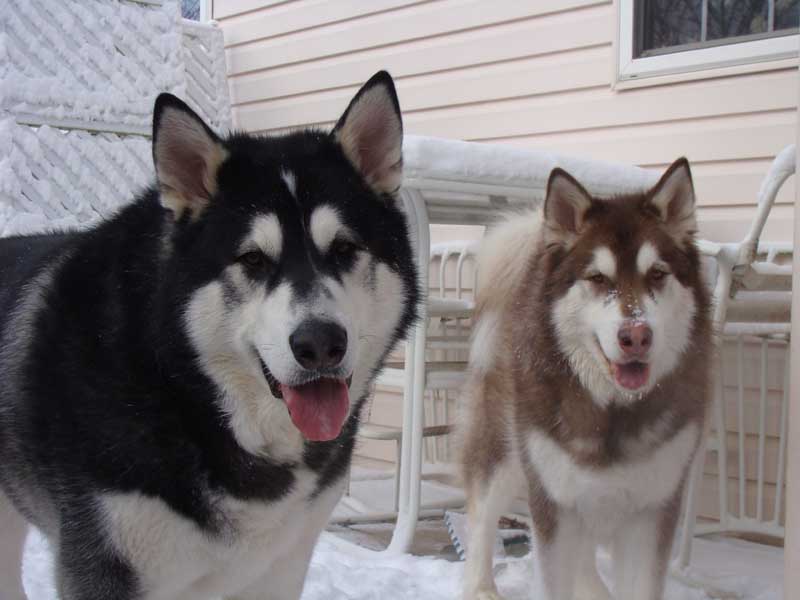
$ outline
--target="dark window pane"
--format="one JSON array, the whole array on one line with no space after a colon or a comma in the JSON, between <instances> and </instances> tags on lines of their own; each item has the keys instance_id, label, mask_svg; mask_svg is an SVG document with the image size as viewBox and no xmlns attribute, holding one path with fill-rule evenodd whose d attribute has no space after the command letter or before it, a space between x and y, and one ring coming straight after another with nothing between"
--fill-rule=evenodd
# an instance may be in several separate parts
<instances>
[{"instance_id":1,"label":"dark window pane","mask_svg":"<svg viewBox=\"0 0 800 600\"><path fill-rule=\"evenodd\" d=\"M768 0L709 0L708 7L708 24L707 39L711 40L762 33L769 31L768 12Z\"/></svg>"},{"instance_id":2,"label":"dark window pane","mask_svg":"<svg viewBox=\"0 0 800 600\"><path fill-rule=\"evenodd\" d=\"M793 28L797 28L800 24L800 0L775 0L775 5L774 30Z\"/></svg>"},{"instance_id":3,"label":"dark window pane","mask_svg":"<svg viewBox=\"0 0 800 600\"><path fill-rule=\"evenodd\" d=\"M637 11L641 11L636 17L641 26L641 37L639 41L637 55L650 50L701 41L701 33L702 0L642 0L636 3Z\"/></svg>"},{"instance_id":4,"label":"dark window pane","mask_svg":"<svg viewBox=\"0 0 800 600\"><path fill-rule=\"evenodd\" d=\"M184 18L192 20L199 20L200 16L200 0L181 0L181 13Z\"/></svg>"}]
</instances>

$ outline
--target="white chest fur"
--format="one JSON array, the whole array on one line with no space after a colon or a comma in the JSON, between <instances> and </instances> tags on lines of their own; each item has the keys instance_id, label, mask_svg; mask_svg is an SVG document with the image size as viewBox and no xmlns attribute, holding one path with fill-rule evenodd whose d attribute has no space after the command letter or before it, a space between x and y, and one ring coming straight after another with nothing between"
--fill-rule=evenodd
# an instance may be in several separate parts
<instances>
[{"instance_id":1,"label":"white chest fur","mask_svg":"<svg viewBox=\"0 0 800 600\"><path fill-rule=\"evenodd\" d=\"M260 579L276 560L292 553L298 546L314 542L342 493L341 485L330 488L312 500L308 500L316 482L316 476L308 471L297 472L296 482L290 494L275 502L237 500L229 497L220 499L218 506L225 522L222 535L210 536L192 521L177 514L162 501L135 493L109 495L102 498L110 533L116 545L134 567L146 591L146 600L202 599L233 595Z\"/></svg>"},{"instance_id":2,"label":"white chest fur","mask_svg":"<svg viewBox=\"0 0 800 600\"><path fill-rule=\"evenodd\" d=\"M665 443L641 458L629 460L603 468L590 468L577 464L569 453L560 447L552 438L537 430L528 435L527 450L529 458L549 496L562 507L575 510L581 515L585 523L599 535L609 534L621 520L631 513L663 503L673 495L681 481L696 446L699 429L694 423L686 426Z\"/></svg>"}]
</instances>

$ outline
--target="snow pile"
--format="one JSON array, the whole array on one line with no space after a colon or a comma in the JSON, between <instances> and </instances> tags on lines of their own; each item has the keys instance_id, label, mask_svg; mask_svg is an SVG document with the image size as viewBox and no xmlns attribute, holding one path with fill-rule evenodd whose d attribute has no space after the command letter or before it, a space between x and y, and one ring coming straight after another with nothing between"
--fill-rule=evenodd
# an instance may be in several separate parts
<instances>
[{"instance_id":1,"label":"snow pile","mask_svg":"<svg viewBox=\"0 0 800 600\"><path fill-rule=\"evenodd\" d=\"M368 551L344 541L329 533L324 533L312 559L302 600L452 600L460 597L460 588L464 565L435 558L408 555L386 556ZM709 600L713 597L739 598L743 600L781 600L782 552L778 549L732 540L696 541L693 571L679 577L671 576L668 584L665 600ZM56 600L53 582L51 555L42 537L35 531L27 539L23 571L23 577L29 600ZM504 559L496 566L498 587L507 600L529 600L538 597L534 561L528 557L519 559ZM598 556L601 574L608 583L610 560L602 551ZM701 583L714 592L707 593L698 587Z\"/></svg>"}]
</instances>

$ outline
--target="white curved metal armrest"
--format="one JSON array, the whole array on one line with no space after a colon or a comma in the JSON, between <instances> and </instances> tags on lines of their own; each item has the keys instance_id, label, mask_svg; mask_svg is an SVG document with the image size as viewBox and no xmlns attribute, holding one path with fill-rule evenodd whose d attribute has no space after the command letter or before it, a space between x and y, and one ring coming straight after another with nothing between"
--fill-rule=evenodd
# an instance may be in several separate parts
<instances>
[{"instance_id":1,"label":"white curved metal armrest","mask_svg":"<svg viewBox=\"0 0 800 600\"><path fill-rule=\"evenodd\" d=\"M762 183L760 190L756 217L742 243L738 263L748 265L755 260L760 237L778 192L785 181L795 172L796 164L796 146L792 144L783 149L774 159Z\"/></svg>"}]
</instances>

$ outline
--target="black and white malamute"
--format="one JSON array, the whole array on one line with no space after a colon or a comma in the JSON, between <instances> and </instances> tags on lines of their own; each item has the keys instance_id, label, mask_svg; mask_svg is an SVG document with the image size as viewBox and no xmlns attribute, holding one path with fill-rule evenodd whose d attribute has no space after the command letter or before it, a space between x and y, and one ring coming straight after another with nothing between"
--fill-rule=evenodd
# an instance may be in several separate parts
<instances>
[{"instance_id":1,"label":"black and white malamute","mask_svg":"<svg viewBox=\"0 0 800 600\"><path fill-rule=\"evenodd\" d=\"M300 596L312 548L342 492L362 408L372 380L386 356L414 320L418 288L406 220L395 196L401 181L402 120L392 78L381 71L361 88L331 133L304 131L274 138L235 134L220 139L178 98L162 94L155 103L152 141L157 184L111 219L87 231L0 239L0 485L17 510L46 535L56 558L56 581L61 600L168 600L222 597L243 600L296 600ZM3 598L13 582L2 582Z\"/></svg>"}]
</instances>

